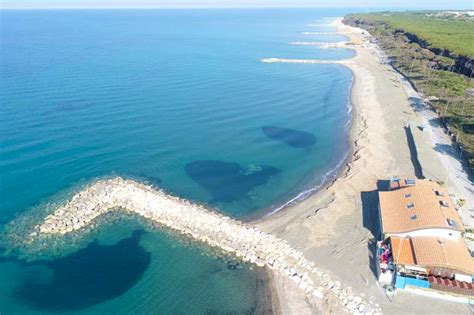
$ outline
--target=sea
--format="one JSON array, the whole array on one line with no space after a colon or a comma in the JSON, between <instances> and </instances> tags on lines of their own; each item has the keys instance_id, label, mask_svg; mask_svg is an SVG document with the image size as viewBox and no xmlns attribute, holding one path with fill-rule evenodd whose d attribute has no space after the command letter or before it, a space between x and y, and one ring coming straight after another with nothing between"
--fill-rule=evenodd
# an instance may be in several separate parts
<instances>
[{"instance_id":1,"label":"sea","mask_svg":"<svg viewBox=\"0 0 474 315\"><path fill-rule=\"evenodd\" d=\"M316 46L295 46L291 42L306 41L337 42L346 40L345 36L326 33L336 31L329 23L348 12L341 9L215 9L157 10L119 9L113 10L0 10L0 314L191 314L252 313L265 308L266 281L259 270L135 218L117 216L103 220L93 231L80 233L61 242L44 240L41 245L27 245L22 238L50 212L82 187L100 178L120 176L148 183L171 194L185 198L245 221L268 215L289 201L301 198L320 187L335 176L349 154L348 133L351 119L350 100L351 72L337 64L309 64L261 63L262 58L327 59L336 60L354 57L354 51L347 49L323 49ZM303 32L323 32L310 35Z\"/></svg>"}]
</instances>

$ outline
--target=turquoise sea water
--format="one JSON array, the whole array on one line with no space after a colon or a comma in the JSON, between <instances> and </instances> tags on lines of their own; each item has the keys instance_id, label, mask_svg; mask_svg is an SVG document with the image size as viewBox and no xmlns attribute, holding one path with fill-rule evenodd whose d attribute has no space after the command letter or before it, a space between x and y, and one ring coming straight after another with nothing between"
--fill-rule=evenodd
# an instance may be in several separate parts
<instances>
[{"instance_id":1,"label":"turquoise sea water","mask_svg":"<svg viewBox=\"0 0 474 315\"><path fill-rule=\"evenodd\" d=\"M330 26L306 26L310 24L327 24L330 18L343 15L342 11L330 10L41 10L37 11L1 11L0 162L0 224L2 228L17 216L44 216L47 203L95 178L118 175L150 182L173 194L203 203L243 220L265 214L304 191L320 184L335 173L348 151L347 129L350 118L348 106L351 77L350 71L338 65L264 64L259 59L273 57L284 58L341 59L353 56L353 51L289 45L294 41L342 41L341 35L301 35L306 31L332 31ZM140 225L126 220L116 224L104 225L97 233L85 236L79 244L71 244L72 250L30 262L11 253L0 260L0 314L74 312L91 314L106 313L158 313L250 312L259 305L257 275L247 267L203 254L203 249L185 244L163 231L142 233Z\"/></svg>"}]
</instances>

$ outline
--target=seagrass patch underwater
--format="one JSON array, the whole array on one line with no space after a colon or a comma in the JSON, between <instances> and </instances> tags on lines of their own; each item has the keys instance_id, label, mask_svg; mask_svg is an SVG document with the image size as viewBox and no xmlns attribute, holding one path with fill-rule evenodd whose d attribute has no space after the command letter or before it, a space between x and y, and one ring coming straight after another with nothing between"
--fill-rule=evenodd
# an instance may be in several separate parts
<instances>
[{"instance_id":1,"label":"seagrass patch underwater","mask_svg":"<svg viewBox=\"0 0 474 315\"><path fill-rule=\"evenodd\" d=\"M148 181L170 193L208 206L240 219L261 215L301 192L325 181L335 171L348 152L347 126L350 116L348 108L351 73L339 65L266 64L259 61L267 57L339 59L353 57L353 51L289 45L295 41L307 41L306 31L331 32L327 18L344 15L342 10L8 10L2 11L2 31L0 110L0 228L8 231L0 267L0 313L5 314L55 314L65 312L81 314L128 313L253 313L264 306L261 275L250 267L226 262L206 253L200 246L184 245L166 231L143 229L136 219L103 218L97 231L58 239L41 240L19 249L34 225L70 197L77 187L103 177L116 175ZM325 40L338 42L339 36L325 35ZM321 26L307 26L318 20Z\"/></svg>"}]
</instances>

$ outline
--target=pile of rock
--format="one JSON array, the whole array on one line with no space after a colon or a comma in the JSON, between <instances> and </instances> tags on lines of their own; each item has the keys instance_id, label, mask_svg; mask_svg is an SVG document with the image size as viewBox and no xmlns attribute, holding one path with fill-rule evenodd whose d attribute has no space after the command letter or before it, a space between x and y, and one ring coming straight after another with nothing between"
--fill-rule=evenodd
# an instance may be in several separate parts
<instances>
[{"instance_id":1,"label":"pile of rock","mask_svg":"<svg viewBox=\"0 0 474 315\"><path fill-rule=\"evenodd\" d=\"M314 64L343 64L346 62L342 60L328 60L308 59L294 59L274 58L265 58L260 60L262 61L260 62L269 63L293 63Z\"/></svg>"},{"instance_id":2,"label":"pile of rock","mask_svg":"<svg viewBox=\"0 0 474 315\"><path fill-rule=\"evenodd\" d=\"M64 234L82 229L92 223L95 218L114 209L135 213L162 225L191 236L200 241L234 254L244 261L249 262L261 267L266 266L278 274L286 276L296 283L300 290L305 293L310 301L318 302L329 295L348 311L355 314L367 314L380 313L379 307L371 303L365 302L359 297L355 297L351 292L350 288L344 287L337 281L332 281L330 277L317 268L314 263L307 260L301 253L290 246L286 241L226 216L206 209L204 207L179 198L173 197L140 183L119 178L98 181L77 194L68 202L53 213L47 216L43 224L37 226L38 232L44 234Z\"/></svg>"},{"instance_id":3,"label":"pile of rock","mask_svg":"<svg viewBox=\"0 0 474 315\"><path fill-rule=\"evenodd\" d=\"M353 44L353 43L347 41L335 42L322 42L314 41L308 42L304 41L306 42L292 42L291 45L304 46L317 46L321 48L347 48L354 45Z\"/></svg>"}]
</instances>

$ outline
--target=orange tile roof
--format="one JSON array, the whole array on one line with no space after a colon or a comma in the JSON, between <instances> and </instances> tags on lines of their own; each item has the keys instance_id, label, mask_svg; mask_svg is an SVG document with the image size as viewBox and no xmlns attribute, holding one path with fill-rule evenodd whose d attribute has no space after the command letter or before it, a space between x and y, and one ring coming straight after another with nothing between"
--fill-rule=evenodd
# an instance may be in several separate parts
<instances>
[{"instance_id":1,"label":"orange tile roof","mask_svg":"<svg viewBox=\"0 0 474 315\"><path fill-rule=\"evenodd\" d=\"M391 237L392 255L395 263L399 264L408 265L415 265L415 259L410 239L408 238Z\"/></svg>"},{"instance_id":2,"label":"orange tile roof","mask_svg":"<svg viewBox=\"0 0 474 315\"><path fill-rule=\"evenodd\" d=\"M423 236L407 238L391 237L393 259L396 264L411 265L417 265L427 267L443 267L464 272L470 275L474 275L474 262L462 238L457 240L441 239L434 237Z\"/></svg>"},{"instance_id":3,"label":"orange tile roof","mask_svg":"<svg viewBox=\"0 0 474 315\"><path fill-rule=\"evenodd\" d=\"M464 232L464 228L453 204L446 189L435 182L428 180L416 180L416 184L412 186L408 186L401 184L399 189L388 191L379 191L380 210L383 232L388 234L395 233L401 233L428 228L445 228ZM449 226L447 219L455 223ZM437 190L441 195L436 195ZM440 204L441 200L445 205Z\"/></svg>"}]
</instances>

